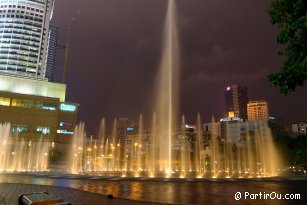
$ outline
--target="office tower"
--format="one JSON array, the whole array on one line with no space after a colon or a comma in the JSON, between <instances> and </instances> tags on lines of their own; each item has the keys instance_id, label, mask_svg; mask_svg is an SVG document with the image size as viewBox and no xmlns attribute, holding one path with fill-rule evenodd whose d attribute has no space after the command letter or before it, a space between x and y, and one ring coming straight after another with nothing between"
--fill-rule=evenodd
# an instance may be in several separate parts
<instances>
[{"instance_id":1,"label":"office tower","mask_svg":"<svg viewBox=\"0 0 307 205\"><path fill-rule=\"evenodd\" d=\"M249 121L258 120L268 120L269 118L269 113L268 104L267 102L262 100L263 101L252 101L247 104L248 119Z\"/></svg>"},{"instance_id":2,"label":"office tower","mask_svg":"<svg viewBox=\"0 0 307 205\"><path fill-rule=\"evenodd\" d=\"M51 21L54 5L54 0L0 0L0 72L4 72L43 78L45 74L45 66L47 53L47 49L49 37L50 19Z\"/></svg>"},{"instance_id":3,"label":"office tower","mask_svg":"<svg viewBox=\"0 0 307 205\"><path fill-rule=\"evenodd\" d=\"M240 118L244 120L247 120L247 111L248 95L248 91L246 87L238 85L230 85L232 86L228 86L225 92L225 98L227 117L228 115L228 114L233 112L234 113L234 117Z\"/></svg>"},{"instance_id":4,"label":"office tower","mask_svg":"<svg viewBox=\"0 0 307 205\"><path fill-rule=\"evenodd\" d=\"M45 74L45 78L49 78L47 79L51 82L54 82L54 74L56 57L56 53L58 36L58 29L56 26L52 25L50 25L49 36L49 42L47 52L46 67Z\"/></svg>"}]
</instances>

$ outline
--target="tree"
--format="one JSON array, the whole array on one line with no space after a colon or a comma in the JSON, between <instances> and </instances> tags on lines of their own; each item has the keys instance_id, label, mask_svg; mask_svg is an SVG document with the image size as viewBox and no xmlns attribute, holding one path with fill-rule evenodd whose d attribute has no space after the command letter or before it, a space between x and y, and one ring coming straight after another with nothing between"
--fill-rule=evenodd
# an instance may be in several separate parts
<instances>
[{"instance_id":1,"label":"tree","mask_svg":"<svg viewBox=\"0 0 307 205\"><path fill-rule=\"evenodd\" d=\"M268 13L271 19L271 23L278 26L281 30L281 31L277 37L277 43L285 46L284 50L279 52L279 56L287 56L287 60L283 64L279 73L270 74L268 77L270 84L276 87L279 87L281 93L287 95L289 91L295 91L296 87L304 85L304 82L307 78L307 0L273 0L268 11Z\"/></svg>"}]
</instances>

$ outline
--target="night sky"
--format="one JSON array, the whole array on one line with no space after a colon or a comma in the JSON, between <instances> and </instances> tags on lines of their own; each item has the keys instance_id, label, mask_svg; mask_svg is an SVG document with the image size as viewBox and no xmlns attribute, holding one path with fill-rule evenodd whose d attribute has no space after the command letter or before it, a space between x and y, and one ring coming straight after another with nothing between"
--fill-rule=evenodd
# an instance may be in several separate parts
<instances>
[{"instance_id":1,"label":"night sky","mask_svg":"<svg viewBox=\"0 0 307 205\"><path fill-rule=\"evenodd\" d=\"M60 28L59 39L59 44L65 44L67 22L79 9L80 12L73 24L71 48L67 84L67 101L80 103L79 121L84 121L89 134L95 134L97 130L102 117L106 117L109 127L115 117L127 117L137 121L141 112L149 125L152 114L154 80L159 68L161 56L163 28L165 20L167 0L57 0L53 21ZM250 100L265 100L269 102L270 115L282 118L286 123L290 123L307 119L307 86L298 88L295 93L290 93L287 97L280 94L278 88L271 87L266 80L267 75L278 70L284 59L277 57L277 52L282 48L276 44L277 27L273 27L266 12L271 1L239 0L176 0L178 17L178 27L180 38L181 89L180 113L185 114L189 122L193 124L197 113L201 113L203 121L209 121L213 115L217 118L224 117L225 113L224 91L228 84L235 83L247 86ZM61 79L64 52L60 49L57 55L56 72L57 80Z\"/></svg>"}]
</instances>

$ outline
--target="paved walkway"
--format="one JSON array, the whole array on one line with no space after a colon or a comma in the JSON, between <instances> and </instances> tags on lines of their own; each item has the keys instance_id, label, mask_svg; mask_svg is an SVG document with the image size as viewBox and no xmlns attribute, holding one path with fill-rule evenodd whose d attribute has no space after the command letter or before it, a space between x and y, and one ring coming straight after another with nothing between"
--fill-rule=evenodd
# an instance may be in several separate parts
<instances>
[{"instance_id":1,"label":"paved walkway","mask_svg":"<svg viewBox=\"0 0 307 205\"><path fill-rule=\"evenodd\" d=\"M39 192L45 191L52 195L56 196L57 198L61 198L68 202L72 203L74 205L114 205L112 204L122 205L137 204L135 205L144 204L148 204L152 205L153 203L144 202L128 200L116 198L111 199L107 199L107 197L103 195L82 191L69 188L50 186L37 185L25 184L16 184L0 183L0 205L17 205L17 200L19 195L26 193ZM3 202L2 198L4 198L5 202Z\"/></svg>"}]
</instances>

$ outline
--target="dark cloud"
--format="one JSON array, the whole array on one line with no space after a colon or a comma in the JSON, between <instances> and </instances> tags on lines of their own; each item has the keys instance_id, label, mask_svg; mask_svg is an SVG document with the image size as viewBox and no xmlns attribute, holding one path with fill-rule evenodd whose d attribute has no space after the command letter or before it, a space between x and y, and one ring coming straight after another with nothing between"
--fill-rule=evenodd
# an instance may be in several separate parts
<instances>
[{"instance_id":1,"label":"dark cloud","mask_svg":"<svg viewBox=\"0 0 307 205\"><path fill-rule=\"evenodd\" d=\"M93 133L97 130L100 120L103 116L107 117L110 125L114 117L125 116L135 119L142 113L150 120L154 84L154 80L160 64L163 28L166 9L166 0L62 0L56 2L54 21L60 28L60 43L65 44L65 31L67 22L80 9L80 13L73 24L72 41L69 64L67 100L81 103L81 107L79 119L86 122L88 130ZM270 1L239 0L177 0L178 25L181 53L180 60L182 73L181 94L181 113L185 113L190 121L195 120L197 111L201 113L205 120L209 120L213 114L218 118L224 116L224 88L231 83L238 83L248 86L251 100L266 99L270 104L271 115L280 116L287 122L306 120L307 113L304 109L307 101L306 96L307 87L302 88L286 97L279 94L278 90L269 86L266 80L266 75L279 69L283 59L276 58L276 53L280 49L276 44L275 37L279 30L271 26L266 11ZM59 80L63 63L63 51L58 51L57 74Z\"/></svg>"}]
</instances>

